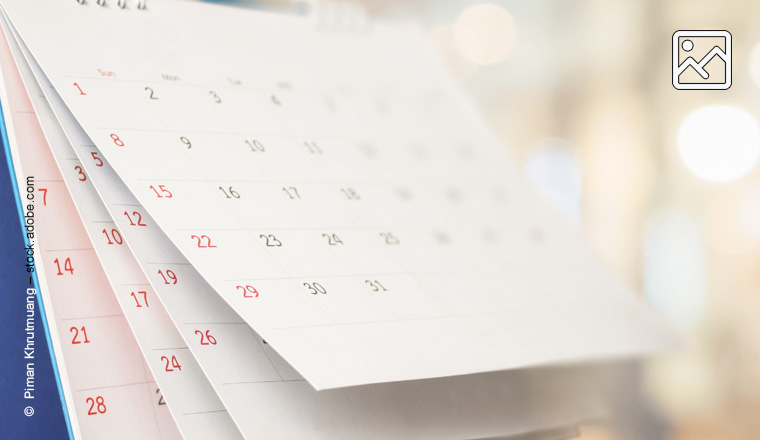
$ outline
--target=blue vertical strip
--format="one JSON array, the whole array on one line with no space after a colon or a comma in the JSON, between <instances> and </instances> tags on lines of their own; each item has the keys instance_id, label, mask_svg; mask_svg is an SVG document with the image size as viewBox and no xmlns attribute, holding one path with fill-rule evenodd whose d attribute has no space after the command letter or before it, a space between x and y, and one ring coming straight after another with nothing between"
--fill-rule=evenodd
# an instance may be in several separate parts
<instances>
[{"instance_id":1,"label":"blue vertical strip","mask_svg":"<svg viewBox=\"0 0 760 440\"><path fill-rule=\"evenodd\" d=\"M26 272L27 255L24 248L30 244L25 232L25 220L8 139L4 115L0 107L0 133L7 167L0 166L0 272L2 287L0 294L0 413L1 437L11 439L74 439L56 360L47 323L43 301L39 291L39 283L35 272ZM34 316L35 344L34 359L25 359L24 349L27 344L27 300L26 289L33 286L37 291L37 309ZM34 370L33 399L25 398L24 393L27 388L28 365L32 361ZM47 344L48 350L35 349Z\"/></svg>"}]
</instances>

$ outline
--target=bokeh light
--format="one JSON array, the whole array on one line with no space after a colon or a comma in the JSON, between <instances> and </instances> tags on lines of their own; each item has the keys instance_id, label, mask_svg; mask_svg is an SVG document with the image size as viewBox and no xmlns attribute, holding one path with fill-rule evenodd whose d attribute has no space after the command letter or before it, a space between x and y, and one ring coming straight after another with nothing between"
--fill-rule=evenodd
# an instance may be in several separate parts
<instances>
[{"instance_id":1,"label":"bokeh light","mask_svg":"<svg viewBox=\"0 0 760 440\"><path fill-rule=\"evenodd\" d=\"M461 13L454 24L453 33L454 42L461 56L474 64L493 64L502 61L512 50L514 43L516 31L515 23L511 14L501 7L490 4L479 4L468 8Z\"/></svg>"},{"instance_id":2,"label":"bokeh light","mask_svg":"<svg viewBox=\"0 0 760 440\"><path fill-rule=\"evenodd\" d=\"M759 194L753 192L754 187L745 187L726 189L710 199L703 209L703 226L705 238L710 249L725 256L748 255L756 245L756 240L752 239L754 234L760 232L760 225L756 223L760 218Z\"/></svg>"},{"instance_id":3,"label":"bokeh light","mask_svg":"<svg viewBox=\"0 0 760 440\"><path fill-rule=\"evenodd\" d=\"M644 239L644 290L649 303L681 329L688 329L695 325L702 315L706 306L707 286L705 275L705 254L698 223L687 213L673 207L668 207L655 212L648 221Z\"/></svg>"},{"instance_id":4,"label":"bokeh light","mask_svg":"<svg viewBox=\"0 0 760 440\"><path fill-rule=\"evenodd\" d=\"M753 237L760 240L760 184L756 183L743 191L742 204L739 216L739 221L742 228Z\"/></svg>"},{"instance_id":5,"label":"bokeh light","mask_svg":"<svg viewBox=\"0 0 760 440\"><path fill-rule=\"evenodd\" d=\"M760 129L755 119L748 112L732 106L708 106L697 109L687 116L681 125L678 134L678 150L681 158L689 170L701 178L712 182L725 182L737 179L748 173L754 166L760 154Z\"/></svg>"},{"instance_id":6,"label":"bokeh light","mask_svg":"<svg viewBox=\"0 0 760 440\"><path fill-rule=\"evenodd\" d=\"M453 32L453 25L446 24L434 27L427 32L427 37L433 47L436 51L440 59L451 75L457 82L464 82L473 76L478 69L477 65L465 59L461 56L454 43Z\"/></svg>"},{"instance_id":7,"label":"bokeh light","mask_svg":"<svg viewBox=\"0 0 760 440\"><path fill-rule=\"evenodd\" d=\"M754 82L757 87L760 87L760 42L755 44L755 45L749 55L747 64L750 76Z\"/></svg>"},{"instance_id":8,"label":"bokeh light","mask_svg":"<svg viewBox=\"0 0 760 440\"><path fill-rule=\"evenodd\" d=\"M582 185L581 171L574 155L572 144L562 139L552 138L541 141L538 145L537 151L526 160L524 167L525 173L534 183L546 199L568 220L577 227L580 222L580 204Z\"/></svg>"}]
</instances>

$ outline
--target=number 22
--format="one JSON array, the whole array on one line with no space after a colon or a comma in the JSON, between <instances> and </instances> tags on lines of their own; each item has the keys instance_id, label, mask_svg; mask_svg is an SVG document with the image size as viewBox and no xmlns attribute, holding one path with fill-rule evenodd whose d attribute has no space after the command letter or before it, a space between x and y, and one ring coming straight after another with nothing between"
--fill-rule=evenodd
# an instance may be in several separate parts
<instances>
[{"instance_id":1,"label":"number 22","mask_svg":"<svg viewBox=\"0 0 760 440\"><path fill-rule=\"evenodd\" d=\"M191 235L191 239L196 239L197 241L197 247L200 248L216 248L217 246L211 244L211 240L209 236L205 235Z\"/></svg>"}]
</instances>

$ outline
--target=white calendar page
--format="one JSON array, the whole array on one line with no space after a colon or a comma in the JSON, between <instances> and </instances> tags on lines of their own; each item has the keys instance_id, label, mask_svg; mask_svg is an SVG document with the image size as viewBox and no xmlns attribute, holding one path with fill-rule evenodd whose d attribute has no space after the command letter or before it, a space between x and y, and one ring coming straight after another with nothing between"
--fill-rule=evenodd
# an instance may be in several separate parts
<instances>
[{"instance_id":1,"label":"white calendar page","mask_svg":"<svg viewBox=\"0 0 760 440\"><path fill-rule=\"evenodd\" d=\"M86 132L144 208L188 260L241 317L318 389L464 374L557 362L635 355L668 346L672 339L662 325L584 249L571 229L556 219L522 180L475 117L432 64L420 37L408 28L375 26L359 29L326 29L303 19L170 1L151 3L148 10L106 8L69 1L30 2L3 0L2 5L33 55Z\"/></svg>"},{"instance_id":2,"label":"white calendar page","mask_svg":"<svg viewBox=\"0 0 760 440\"><path fill-rule=\"evenodd\" d=\"M520 432L573 423L600 414L588 384L564 372L497 373L489 375L353 388L345 390L315 392L307 383L245 326L229 307L200 277L179 254L166 253L174 247L148 216L140 217L144 227L132 224L120 211L126 207L140 207L104 160L90 160L101 154L90 141L41 74L37 72L53 106L81 158L87 182L94 182L106 199L123 235L147 270L154 272L155 291L186 336L188 344L246 437L305 438L470 438ZM81 177L65 160L74 154L71 147L60 141L51 143L66 176ZM175 285L155 275L155 269L166 270L172 268L171 277L184 281ZM204 333L214 338L212 345L196 336ZM37 93L34 79L25 81L33 94ZM43 127L55 124L48 118L43 118ZM42 102L38 111L42 115L48 103ZM257 408L256 415L251 415L250 408ZM83 185L75 181L72 188Z\"/></svg>"},{"instance_id":3,"label":"white calendar page","mask_svg":"<svg viewBox=\"0 0 760 440\"><path fill-rule=\"evenodd\" d=\"M144 362L134 338L102 272L98 260L56 165L51 156L45 152L46 144L33 109L11 57L6 40L0 32L0 68L3 80L1 98L8 136L22 201L33 207L35 239L30 240L35 249L36 269L49 327L73 433L77 438L148 439L181 439L171 414L160 403L155 380ZM34 186L28 187L26 178L33 177ZM32 189L32 201L28 197L28 188ZM46 350L43 345L35 350Z\"/></svg>"},{"instance_id":4,"label":"white calendar page","mask_svg":"<svg viewBox=\"0 0 760 440\"><path fill-rule=\"evenodd\" d=\"M241 436L212 387L195 361L170 318L156 297L140 267L135 261L122 236L99 199L75 154L59 156L60 167L71 171L62 175L66 185L44 193L44 203L50 202L53 207L44 212L44 216L55 218L62 213L71 214L52 202L64 197L68 198L68 189L73 193L76 205L90 240L73 249L95 251L99 261L98 266L102 266L112 288L104 288L100 282L88 287L117 299L144 355L153 376L157 378L157 386L151 389L153 401L160 410L158 421L169 424L171 428L164 438L180 438L174 420L165 409L167 404L174 414L183 437L187 439L206 439L212 437L220 439L235 439ZM27 162L32 163L37 159L46 164L51 164L51 154L45 136L51 144L66 146L68 142L63 131L52 124L44 124L47 130L44 136L37 118L55 121L53 114L14 41L14 56L19 59L18 68L23 74L16 71L7 41L3 40L0 46L2 66L7 88L16 91L8 99L11 109L20 107L24 117L14 119L16 131L26 133L28 137L18 152L22 159L28 157ZM124 419L141 414L128 405L120 409ZM177 359L181 369L174 369L172 359ZM7 25L3 22L3 30L9 35ZM131 418L139 425L145 420ZM26 76L27 88L21 79ZM127 431L125 435L133 436L134 432ZM120 350L117 343L113 348ZM81 282L88 283L88 277ZM38 117L36 111L42 111ZM90 329L88 334L94 336Z\"/></svg>"}]
</instances>

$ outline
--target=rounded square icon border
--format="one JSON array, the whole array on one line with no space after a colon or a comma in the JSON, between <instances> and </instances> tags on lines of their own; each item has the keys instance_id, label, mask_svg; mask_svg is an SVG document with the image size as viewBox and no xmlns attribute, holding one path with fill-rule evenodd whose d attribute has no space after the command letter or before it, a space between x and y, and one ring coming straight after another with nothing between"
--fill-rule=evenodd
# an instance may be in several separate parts
<instances>
[{"instance_id":1,"label":"rounded square icon border","mask_svg":"<svg viewBox=\"0 0 760 440\"><path fill-rule=\"evenodd\" d=\"M672 75L672 84L675 89L680 90L726 90L730 88L732 84L732 37L731 33L725 30L679 30L673 33L672 40L672 63L671 67ZM723 37L726 41L726 68L725 72L726 82L719 84L681 84L678 80L678 61L679 47L678 42L680 37Z\"/></svg>"}]
</instances>

